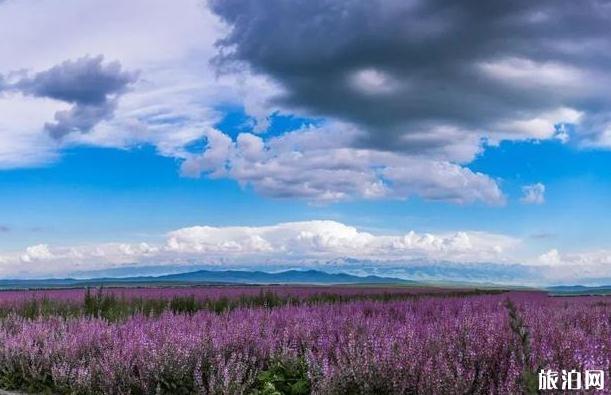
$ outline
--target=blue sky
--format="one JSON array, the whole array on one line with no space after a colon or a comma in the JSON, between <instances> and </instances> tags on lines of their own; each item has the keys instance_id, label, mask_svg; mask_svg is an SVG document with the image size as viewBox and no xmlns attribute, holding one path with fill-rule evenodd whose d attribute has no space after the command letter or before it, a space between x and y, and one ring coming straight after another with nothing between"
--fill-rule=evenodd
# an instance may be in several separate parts
<instances>
[{"instance_id":1,"label":"blue sky","mask_svg":"<svg viewBox=\"0 0 611 395\"><path fill-rule=\"evenodd\" d=\"M611 192L611 155L601 150L578 150L556 141L540 142L503 143L497 147L490 147L468 167L501 180L504 192L509 196L506 206L498 207L483 204L459 205L443 202L432 202L416 197L407 200L342 202L320 205L297 199L267 198L239 185L234 181L181 177L177 160L159 156L150 145L123 150L89 147L74 148L64 152L61 159L50 166L0 171L2 223L12 231L3 234L2 248L15 249L42 242L81 243L92 241L119 241L132 238L151 240L160 240L168 230L203 224L218 226L240 225L255 226L312 219L332 219L376 232L401 233L414 229L425 232L459 231L465 229L511 234L519 237L539 239L535 243L550 247L557 243L572 248L596 248L610 238L611 218L599 214L609 207ZM545 205L525 205L520 203L521 185L541 182L546 185ZM221 122L218 128L234 134L235 122ZM230 118L242 118L231 113Z\"/></svg>"},{"instance_id":2,"label":"blue sky","mask_svg":"<svg viewBox=\"0 0 611 395\"><path fill-rule=\"evenodd\" d=\"M13 43L0 45L0 256L0 277L60 276L97 270L153 266L278 269L289 267L385 273L413 278L415 266L464 268L464 279L538 284L568 282L599 283L611 278L611 153L611 97L600 87L609 77L600 48L579 54L544 46L551 41L566 49L576 38L611 47L599 29L611 15L607 10L582 14L594 27L573 36L546 31L546 18L532 20L522 15L554 15L572 21L570 3L523 4L515 9L498 9L499 15L515 15L515 26L504 25L491 16L486 29L500 36L526 31L526 46L507 44L490 52L488 39L456 15L423 21L421 15L442 12L424 4L409 10L399 2L339 3L332 9L316 1L284 7L252 2L180 0L174 3L137 1L112 7L102 1L8 0L0 4L0 33L15 36ZM453 55L445 49L453 46L451 31L479 37ZM325 16L315 29L296 15ZM360 15L371 15L371 32L357 28ZM465 3L462 15L483 19ZM333 23L338 8L344 11L342 23ZM417 279L444 280L443 271L432 276ZM536 272L537 278L525 278L523 268ZM445 66L429 62L442 55ZM318 34L328 34L323 42L312 40ZM361 264L336 264L344 258ZM276 31L269 30L269 21L276 21Z\"/></svg>"}]
</instances>

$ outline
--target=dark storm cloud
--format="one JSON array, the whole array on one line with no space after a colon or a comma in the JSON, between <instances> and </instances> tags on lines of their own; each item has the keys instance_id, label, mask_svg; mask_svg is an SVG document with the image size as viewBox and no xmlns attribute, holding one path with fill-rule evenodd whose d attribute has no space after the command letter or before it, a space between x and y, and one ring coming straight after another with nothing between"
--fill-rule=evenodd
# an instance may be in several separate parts
<instances>
[{"instance_id":1,"label":"dark storm cloud","mask_svg":"<svg viewBox=\"0 0 611 395\"><path fill-rule=\"evenodd\" d=\"M22 80L18 84L22 91L41 97L47 97L75 104L92 105L98 105L107 101L108 96L123 92L128 84L134 81L134 74L121 71L121 66L117 61L104 65L102 56L97 57L84 57L73 61L69 60L42 72L37 73L31 78Z\"/></svg>"},{"instance_id":2,"label":"dark storm cloud","mask_svg":"<svg viewBox=\"0 0 611 395\"><path fill-rule=\"evenodd\" d=\"M589 133L598 133L611 117L611 100L607 89L600 88L608 81L611 62L611 2L595 0L488 1L330 0L210 0L210 8L233 28L219 44L220 53L216 60L221 68L244 64L255 71L272 77L284 86L286 94L276 99L283 105L355 122L369 131L367 144L378 148L421 149L452 143L464 137L426 133L442 125L464 130L479 130L488 133L513 133L500 126L508 122L526 120L565 106L584 113ZM399 136L405 134L420 137Z\"/></svg>"},{"instance_id":3,"label":"dark storm cloud","mask_svg":"<svg viewBox=\"0 0 611 395\"><path fill-rule=\"evenodd\" d=\"M33 96L53 99L72 104L71 109L64 111L60 111L55 114L55 122L46 124L45 128L54 138L60 138L71 132L88 132L99 122L112 117L119 97L137 78L137 73L123 71L119 62L113 62L104 64L102 56L92 57L87 56L73 61L69 60L47 70L35 74L30 78L25 78L14 84L12 88Z\"/></svg>"},{"instance_id":4,"label":"dark storm cloud","mask_svg":"<svg viewBox=\"0 0 611 395\"><path fill-rule=\"evenodd\" d=\"M44 128L53 138L60 138L72 132L78 132L85 133L91 130L98 122L112 118L116 105L116 100L111 100L95 105L90 105L76 104L69 110L56 112L54 117L55 121L45 123Z\"/></svg>"}]
</instances>

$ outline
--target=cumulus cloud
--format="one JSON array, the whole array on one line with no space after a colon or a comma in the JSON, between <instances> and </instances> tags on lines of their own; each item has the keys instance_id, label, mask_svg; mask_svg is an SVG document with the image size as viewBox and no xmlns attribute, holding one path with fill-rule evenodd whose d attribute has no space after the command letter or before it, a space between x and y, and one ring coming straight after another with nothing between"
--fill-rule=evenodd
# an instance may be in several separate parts
<instances>
[{"instance_id":1,"label":"cumulus cloud","mask_svg":"<svg viewBox=\"0 0 611 395\"><path fill-rule=\"evenodd\" d=\"M562 252L557 249L551 249L538 257L532 264L548 268L550 278L566 280L576 283L576 279L585 278L594 279L598 278L606 282L611 276L611 250L599 249L599 250L575 252Z\"/></svg>"},{"instance_id":2,"label":"cumulus cloud","mask_svg":"<svg viewBox=\"0 0 611 395\"><path fill-rule=\"evenodd\" d=\"M564 252L552 249L538 256L531 256L522 240L508 235L477 231L462 231L427 233L411 231L401 234L375 234L339 222L327 220L280 223L266 226L195 226L177 229L167 233L165 241L156 243L132 242L61 246L38 244L17 252L0 254L0 276L64 276L76 273L81 276L106 270L120 269L125 274L140 268L161 268L171 264L171 271L190 270L194 268L218 268L252 269L272 271L298 267L426 280L487 281L535 285L565 283L582 283L601 284L611 278L611 251L605 249L576 252Z\"/></svg>"},{"instance_id":3,"label":"cumulus cloud","mask_svg":"<svg viewBox=\"0 0 611 395\"><path fill-rule=\"evenodd\" d=\"M9 88L35 97L53 99L71 104L71 109L55 112L55 122L46 123L44 127L53 138L60 138L72 132L87 133L100 121L111 118L117 105L118 98L125 92L129 85L135 82L137 77L136 73L123 71L119 62L103 63L103 56L91 57L87 56L74 60L68 60L47 70L36 73L32 76L24 78L14 84Z\"/></svg>"},{"instance_id":4,"label":"cumulus cloud","mask_svg":"<svg viewBox=\"0 0 611 395\"><path fill-rule=\"evenodd\" d=\"M274 102L283 106L355 123L368 132L359 143L364 146L393 150L421 152L454 144L456 140L468 139L477 145L479 136L494 142L505 139L551 138L555 132L554 125L565 122L578 124L578 140L594 145L608 145L611 98L605 88L610 81L611 7L606 1L590 0L577 3L569 0L524 1L483 4L478 1L454 2L449 0L429 1L341 1L325 0L299 1L287 7L283 0L264 2L253 0L209 0L210 6L232 29L220 42L217 63L221 68L241 66L270 77L282 84L284 93L275 97ZM438 131L449 128L461 131L455 140ZM409 137L414 134L426 134L427 140L414 142Z\"/></svg>"},{"instance_id":5,"label":"cumulus cloud","mask_svg":"<svg viewBox=\"0 0 611 395\"><path fill-rule=\"evenodd\" d=\"M249 258L260 256L280 262L285 259L331 259L341 257L382 260L406 260L420 258L428 260L481 261L498 258L507 249L517 244L518 240L506 236L477 232L460 232L445 234L419 234L412 231L401 236L375 235L335 221L308 221L279 224L261 227L227 227L223 228L204 226L186 228L171 232L168 236L168 249L179 253L208 255L229 258Z\"/></svg>"},{"instance_id":6,"label":"cumulus cloud","mask_svg":"<svg viewBox=\"0 0 611 395\"><path fill-rule=\"evenodd\" d=\"M371 149L349 147L350 143L360 137L360 131L348 125L337 123L321 127L308 127L265 140L259 136L248 133L239 134L235 141L225 134L212 130L207 135L207 146L201 154L188 157L182 166L182 174L189 176L197 176L204 173L212 177L229 177L265 195L275 197L295 197L318 201L334 201L358 198L370 199L391 198L402 199L415 196L430 200L438 200L459 203L470 203L478 201L496 205L504 203L504 196L494 179L454 163L422 156Z\"/></svg>"},{"instance_id":7,"label":"cumulus cloud","mask_svg":"<svg viewBox=\"0 0 611 395\"><path fill-rule=\"evenodd\" d=\"M56 255L50 252L48 245L44 244L40 244L32 246L26 248L25 253L21 257L21 261L28 263L34 261L47 260L55 257Z\"/></svg>"},{"instance_id":8,"label":"cumulus cloud","mask_svg":"<svg viewBox=\"0 0 611 395\"><path fill-rule=\"evenodd\" d=\"M63 274L81 270L92 270L104 268L110 268L128 264L134 264L146 258L157 256L160 247L150 245L146 243L102 243L102 244L67 247L61 246L51 246L47 244L39 244L27 247L22 253L4 254L0 260L4 264L1 271L3 275L9 275L17 272L22 274L45 275Z\"/></svg>"},{"instance_id":9,"label":"cumulus cloud","mask_svg":"<svg viewBox=\"0 0 611 395\"><path fill-rule=\"evenodd\" d=\"M526 185L522 187L522 191L523 195L520 201L525 204L543 204L545 201L545 191L546 189L544 184L540 183L530 185Z\"/></svg>"},{"instance_id":10,"label":"cumulus cloud","mask_svg":"<svg viewBox=\"0 0 611 395\"><path fill-rule=\"evenodd\" d=\"M155 245L147 243L111 243L66 247L43 244L31 246L20 252L0 255L2 275L14 273L57 274L143 264L191 264L218 265L239 267L261 265L270 268L292 264L307 266L344 258L376 261L380 264L405 262L417 259L422 262L433 262L440 261L461 263L474 262L508 262L507 252L519 244L519 240L509 236L482 232L418 233L411 231L402 235L376 235L338 222L321 220L317 221L291 222L259 227L233 226L226 227L196 226L169 231L166 241Z\"/></svg>"},{"instance_id":11,"label":"cumulus cloud","mask_svg":"<svg viewBox=\"0 0 611 395\"><path fill-rule=\"evenodd\" d=\"M551 266L579 266L579 267L595 265L601 265L608 266L608 269L611 270L611 250L602 249L593 251L570 253L562 253L557 249L552 249L538 256L538 263Z\"/></svg>"}]
</instances>

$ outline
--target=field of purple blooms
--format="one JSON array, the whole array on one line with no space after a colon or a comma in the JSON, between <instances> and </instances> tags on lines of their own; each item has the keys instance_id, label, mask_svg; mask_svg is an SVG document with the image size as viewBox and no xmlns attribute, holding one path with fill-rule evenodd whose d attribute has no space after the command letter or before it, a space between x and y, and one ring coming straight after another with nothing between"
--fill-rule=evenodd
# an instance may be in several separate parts
<instances>
[{"instance_id":1,"label":"field of purple blooms","mask_svg":"<svg viewBox=\"0 0 611 395\"><path fill-rule=\"evenodd\" d=\"M609 384L611 344L611 299L603 297L552 298L538 292L510 292L500 294L451 296L455 294L384 300L360 299L338 303L327 303L269 306L237 307L220 312L204 310L178 314L167 309L158 315L135 314L118 321L87 315L69 317L46 315L30 318L11 313L0 320L0 388L34 392L122 394L187 393L222 394L398 394L535 393L538 369L604 370Z\"/></svg>"}]
</instances>

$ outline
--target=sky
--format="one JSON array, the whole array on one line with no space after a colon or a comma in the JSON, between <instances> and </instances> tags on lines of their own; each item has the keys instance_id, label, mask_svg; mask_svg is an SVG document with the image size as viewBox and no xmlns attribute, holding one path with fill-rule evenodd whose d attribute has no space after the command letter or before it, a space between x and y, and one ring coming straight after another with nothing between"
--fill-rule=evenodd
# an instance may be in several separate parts
<instances>
[{"instance_id":1,"label":"sky","mask_svg":"<svg viewBox=\"0 0 611 395\"><path fill-rule=\"evenodd\" d=\"M424 281L474 281L516 284L607 284L611 282L611 48L611 2L555 0L505 2L394 0L351 1L329 0L175 0L0 0L0 35L8 39L0 40L0 278L60 277L120 273L124 275L185 271L197 268L279 270L294 268L385 275Z\"/></svg>"}]
</instances>

